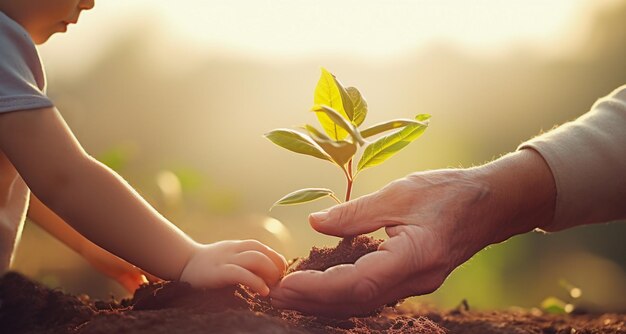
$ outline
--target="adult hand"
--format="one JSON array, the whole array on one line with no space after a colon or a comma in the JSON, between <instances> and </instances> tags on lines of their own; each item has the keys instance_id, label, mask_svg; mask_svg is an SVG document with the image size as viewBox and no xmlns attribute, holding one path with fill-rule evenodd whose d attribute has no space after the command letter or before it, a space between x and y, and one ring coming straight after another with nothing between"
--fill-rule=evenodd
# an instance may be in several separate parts
<instances>
[{"instance_id":1,"label":"adult hand","mask_svg":"<svg viewBox=\"0 0 626 334\"><path fill-rule=\"evenodd\" d=\"M379 191L310 216L310 224L319 232L342 237L371 232L384 227L389 237L375 252L365 255L354 264L339 265L324 271L302 271L287 275L270 295L275 306L311 313L334 316L345 316L366 314L385 304L410 296L431 293L439 287L451 271L487 245L504 240L513 235L528 231L549 221L552 216L554 192L552 177L541 157L535 151L525 150L505 157L491 164L479 168L459 170L445 170L417 173L391 183ZM533 191L530 199L527 191ZM512 165L521 168L511 169ZM539 187L540 181L546 184Z\"/></svg>"},{"instance_id":2,"label":"adult hand","mask_svg":"<svg viewBox=\"0 0 626 334\"><path fill-rule=\"evenodd\" d=\"M181 281L187 282L196 287L218 288L242 283L263 296L268 295L270 291L269 287L277 284L284 274L286 269L287 263L283 256L279 254L269 247L255 240L227 240L209 244L197 246L193 256L186 265L180 277Z\"/></svg>"}]
</instances>

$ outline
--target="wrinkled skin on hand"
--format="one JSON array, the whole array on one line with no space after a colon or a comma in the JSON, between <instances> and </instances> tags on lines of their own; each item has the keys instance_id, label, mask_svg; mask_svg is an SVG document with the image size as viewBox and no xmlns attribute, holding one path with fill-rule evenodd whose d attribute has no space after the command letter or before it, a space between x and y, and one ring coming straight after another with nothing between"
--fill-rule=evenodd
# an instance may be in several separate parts
<instances>
[{"instance_id":1,"label":"wrinkled skin on hand","mask_svg":"<svg viewBox=\"0 0 626 334\"><path fill-rule=\"evenodd\" d=\"M255 240L227 240L205 245L198 245L192 257L188 262L181 275L180 280L189 283L194 287L201 288L219 288L231 285L242 284L248 286L254 291L264 296L269 295L270 287L278 283L285 273L287 263L284 257L265 245Z\"/></svg>"},{"instance_id":2,"label":"wrinkled skin on hand","mask_svg":"<svg viewBox=\"0 0 626 334\"><path fill-rule=\"evenodd\" d=\"M372 232L384 226L389 239L382 243L377 251L364 256L354 264L336 266L324 272L315 271L297 272L285 277L278 288L271 294L274 305L318 314L341 315L364 314L382 305L410 296L433 292L440 286L451 271L488 243L485 237L473 230L471 218L480 219L477 213L468 215L479 202L487 200L489 192L486 185L471 179L463 171L449 170L414 174L393 182L380 190L351 202L334 207L320 215L313 214L309 219L314 229L323 233L338 236L347 236Z\"/></svg>"},{"instance_id":3,"label":"wrinkled skin on hand","mask_svg":"<svg viewBox=\"0 0 626 334\"><path fill-rule=\"evenodd\" d=\"M506 156L488 165L470 169L442 170L416 173L395 181L378 191L358 199L334 207L324 212L312 214L309 220L314 229L323 233L340 237L372 232L384 227L389 238L379 246L378 251L365 255L353 264L340 265L324 271L302 271L287 275L270 295L275 306L311 313L339 317L366 314L381 306L406 297L434 292L453 270L487 245L505 240L513 235L530 231L553 217L555 191L552 176L541 157L533 150L523 150Z\"/></svg>"}]
</instances>

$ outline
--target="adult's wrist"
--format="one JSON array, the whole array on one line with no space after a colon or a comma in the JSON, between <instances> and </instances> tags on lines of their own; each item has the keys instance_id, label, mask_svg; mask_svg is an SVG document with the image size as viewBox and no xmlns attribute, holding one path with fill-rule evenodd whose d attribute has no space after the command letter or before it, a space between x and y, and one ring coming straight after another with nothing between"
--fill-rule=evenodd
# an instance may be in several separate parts
<instances>
[{"instance_id":1,"label":"adult's wrist","mask_svg":"<svg viewBox=\"0 0 626 334\"><path fill-rule=\"evenodd\" d=\"M513 236L531 231L537 228L541 228L551 223L554 215L556 196L556 186L550 169L539 153L532 149L524 149L508 154L492 162L477 168L478 174L490 188L490 195L488 207L491 212L485 213L487 225L493 232L491 243L497 243L508 239Z\"/></svg>"}]
</instances>

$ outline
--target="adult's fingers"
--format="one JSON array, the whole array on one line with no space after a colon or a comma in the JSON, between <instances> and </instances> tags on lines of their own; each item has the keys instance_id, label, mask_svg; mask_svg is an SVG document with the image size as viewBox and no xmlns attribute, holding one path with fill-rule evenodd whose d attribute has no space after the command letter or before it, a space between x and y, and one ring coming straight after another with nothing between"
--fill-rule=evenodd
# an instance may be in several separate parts
<instances>
[{"instance_id":1,"label":"adult's fingers","mask_svg":"<svg viewBox=\"0 0 626 334\"><path fill-rule=\"evenodd\" d=\"M414 272L405 272L396 267L390 274L405 278L398 281L384 277L382 284L377 284L373 281L359 276L352 276L353 280L345 280L344 275L353 275L357 270L354 265L344 265L336 269L346 268L341 271L337 270L332 277L321 272L304 272L291 274L284 279L279 288L271 291L272 303L275 307L291 309L306 313L335 317L343 317L367 315L381 306L409 297L433 292L442 284L444 276L440 272L427 270L416 276ZM338 280L341 282L335 284L332 280ZM350 284L354 285L354 289L350 289ZM381 258L373 261L385 260Z\"/></svg>"},{"instance_id":2,"label":"adult's fingers","mask_svg":"<svg viewBox=\"0 0 626 334\"><path fill-rule=\"evenodd\" d=\"M386 304L411 295L410 287L403 283L407 273L403 272L402 260L394 260L389 257L390 251L378 251L362 257L355 265L342 265L331 268L325 272L313 271L297 272L287 276L281 281L280 288L271 290L272 304L277 307L292 309L307 313L336 317L344 317L358 315L365 315Z\"/></svg>"},{"instance_id":3,"label":"adult's fingers","mask_svg":"<svg viewBox=\"0 0 626 334\"><path fill-rule=\"evenodd\" d=\"M407 267L404 258L398 254L393 254L390 250L381 250L365 255L354 264L338 265L323 272L315 271L303 271L294 273L287 276L282 280L278 288L272 291L272 297L285 302L306 300L311 302L328 303L342 303L348 300L357 303L366 303L376 299L382 293L402 280L408 273L404 272Z\"/></svg>"},{"instance_id":4,"label":"adult's fingers","mask_svg":"<svg viewBox=\"0 0 626 334\"><path fill-rule=\"evenodd\" d=\"M431 264L438 263L437 259L430 259L425 252L415 249L415 245L422 245L429 237L425 230L411 226L388 227L388 232L391 238L381 244L378 251L365 255L352 265L342 265L331 268L324 272L312 271L296 272L285 277L277 289L273 289L270 295L276 306L317 314L346 315L364 314L380 306L408 296L433 292L443 281L445 272L440 272L442 268ZM419 277L414 276L419 273Z\"/></svg>"},{"instance_id":5,"label":"adult's fingers","mask_svg":"<svg viewBox=\"0 0 626 334\"><path fill-rule=\"evenodd\" d=\"M273 291L269 294L272 298L272 303L275 307L296 310L304 313L339 318L343 318L353 316L363 316L368 315L382 306L392 303L410 296L411 292L407 288L403 282L395 285L386 291L379 294L375 299L365 302L355 302L350 300L346 300L342 302L326 302L312 301L308 299L286 298L282 295L274 296L275 292Z\"/></svg>"},{"instance_id":6,"label":"adult's fingers","mask_svg":"<svg viewBox=\"0 0 626 334\"><path fill-rule=\"evenodd\" d=\"M269 285L273 285L277 283L283 275L283 271L275 265L275 263L266 255L258 251L251 251L253 250L240 253L234 255L230 261L232 263L240 266L248 270L261 277Z\"/></svg>"},{"instance_id":7,"label":"adult's fingers","mask_svg":"<svg viewBox=\"0 0 626 334\"><path fill-rule=\"evenodd\" d=\"M382 227L399 224L391 218L387 213L392 203L388 203L381 197L379 191L356 199L340 204L323 211L314 213L309 216L309 221L312 227L319 232L330 235L342 237L368 233L375 231Z\"/></svg>"}]
</instances>

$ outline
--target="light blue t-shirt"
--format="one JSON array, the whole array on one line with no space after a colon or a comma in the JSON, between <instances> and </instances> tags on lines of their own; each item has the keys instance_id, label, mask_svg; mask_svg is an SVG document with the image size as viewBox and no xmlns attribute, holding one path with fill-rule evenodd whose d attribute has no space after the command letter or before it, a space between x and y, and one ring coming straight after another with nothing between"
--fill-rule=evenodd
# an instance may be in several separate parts
<instances>
[{"instance_id":1,"label":"light blue t-shirt","mask_svg":"<svg viewBox=\"0 0 626 334\"><path fill-rule=\"evenodd\" d=\"M52 107L53 103L46 95L46 82L44 70L35 45L28 33L23 27L0 11L0 113L23 110Z\"/></svg>"}]
</instances>

